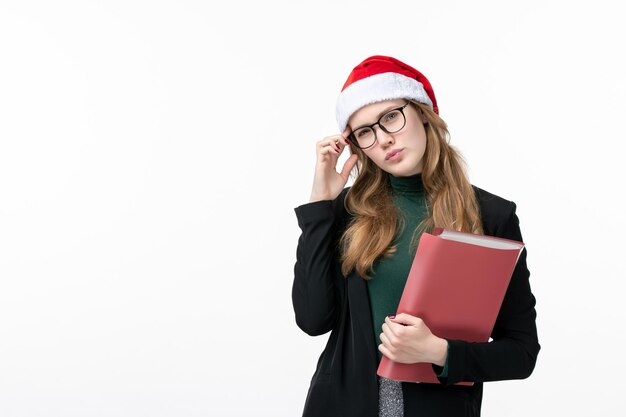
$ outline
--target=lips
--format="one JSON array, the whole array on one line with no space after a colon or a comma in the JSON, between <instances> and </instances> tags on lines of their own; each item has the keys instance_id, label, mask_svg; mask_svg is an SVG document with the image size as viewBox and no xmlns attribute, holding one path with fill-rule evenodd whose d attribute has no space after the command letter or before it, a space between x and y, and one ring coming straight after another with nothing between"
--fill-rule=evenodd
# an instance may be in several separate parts
<instances>
[{"instance_id":1,"label":"lips","mask_svg":"<svg viewBox=\"0 0 626 417\"><path fill-rule=\"evenodd\" d=\"M401 149L395 149L397 150L393 150L386 154L385 160L388 160L393 157L397 154L403 150Z\"/></svg>"}]
</instances>

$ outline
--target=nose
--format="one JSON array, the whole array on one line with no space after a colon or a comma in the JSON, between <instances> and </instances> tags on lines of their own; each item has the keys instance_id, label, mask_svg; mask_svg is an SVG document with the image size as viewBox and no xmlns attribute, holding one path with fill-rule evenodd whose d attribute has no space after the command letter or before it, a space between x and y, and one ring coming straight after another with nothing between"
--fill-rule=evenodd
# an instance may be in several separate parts
<instances>
[{"instance_id":1,"label":"nose","mask_svg":"<svg viewBox=\"0 0 626 417\"><path fill-rule=\"evenodd\" d=\"M396 141L395 140L392 135L384 131L379 125L373 127L375 130L377 142L378 142L380 146L389 146L387 145L392 144Z\"/></svg>"}]
</instances>

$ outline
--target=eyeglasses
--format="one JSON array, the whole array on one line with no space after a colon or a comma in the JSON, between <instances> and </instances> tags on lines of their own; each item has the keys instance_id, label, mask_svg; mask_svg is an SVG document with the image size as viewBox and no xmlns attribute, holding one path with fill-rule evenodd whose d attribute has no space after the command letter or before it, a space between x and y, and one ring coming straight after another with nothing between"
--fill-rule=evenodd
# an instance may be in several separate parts
<instances>
[{"instance_id":1,"label":"eyeglasses","mask_svg":"<svg viewBox=\"0 0 626 417\"><path fill-rule=\"evenodd\" d=\"M405 107L411 103L409 102L400 107L389 111L380 116L377 122L367 126L361 127L355 130L348 136L348 140L357 147L362 149L366 149L374 145L377 140L376 133L374 128L377 124L380 128L380 129L389 134L397 133L406 125L406 118L403 111Z\"/></svg>"}]
</instances>

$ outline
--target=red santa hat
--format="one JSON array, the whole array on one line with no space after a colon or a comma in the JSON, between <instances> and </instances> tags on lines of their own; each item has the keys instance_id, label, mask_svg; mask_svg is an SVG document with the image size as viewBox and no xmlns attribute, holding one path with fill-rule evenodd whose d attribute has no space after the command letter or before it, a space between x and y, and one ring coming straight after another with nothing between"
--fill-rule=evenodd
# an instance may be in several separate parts
<instances>
[{"instance_id":1,"label":"red santa hat","mask_svg":"<svg viewBox=\"0 0 626 417\"><path fill-rule=\"evenodd\" d=\"M353 113L366 105L382 101L402 98L411 99L429 106L434 112L439 113L434 92L430 83L424 75L410 66L392 57L378 55L367 58L353 69L345 83L337 100L336 109L336 118L341 133L346 128L348 120Z\"/></svg>"}]
</instances>

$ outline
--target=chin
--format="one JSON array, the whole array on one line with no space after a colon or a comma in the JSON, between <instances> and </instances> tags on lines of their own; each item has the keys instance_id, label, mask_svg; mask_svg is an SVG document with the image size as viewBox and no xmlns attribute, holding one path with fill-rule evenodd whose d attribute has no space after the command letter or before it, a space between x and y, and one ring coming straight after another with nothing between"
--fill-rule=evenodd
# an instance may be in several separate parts
<instances>
[{"instance_id":1,"label":"chin","mask_svg":"<svg viewBox=\"0 0 626 417\"><path fill-rule=\"evenodd\" d=\"M414 175L418 173L418 172L406 170L391 170L386 172L396 177L405 177Z\"/></svg>"},{"instance_id":2,"label":"chin","mask_svg":"<svg viewBox=\"0 0 626 417\"><path fill-rule=\"evenodd\" d=\"M417 168L410 168L399 166L395 166L390 169L391 170L385 170L389 173L397 177L401 177L412 176L418 174L422 172L422 168L421 166Z\"/></svg>"}]
</instances>

